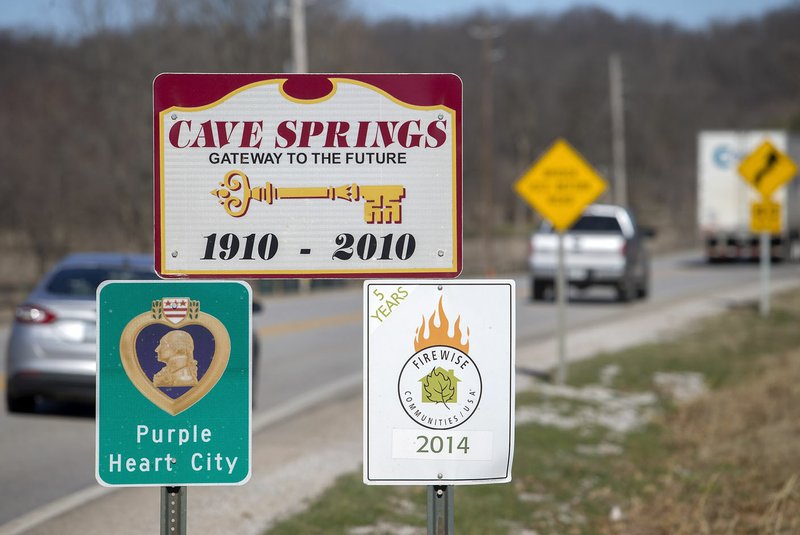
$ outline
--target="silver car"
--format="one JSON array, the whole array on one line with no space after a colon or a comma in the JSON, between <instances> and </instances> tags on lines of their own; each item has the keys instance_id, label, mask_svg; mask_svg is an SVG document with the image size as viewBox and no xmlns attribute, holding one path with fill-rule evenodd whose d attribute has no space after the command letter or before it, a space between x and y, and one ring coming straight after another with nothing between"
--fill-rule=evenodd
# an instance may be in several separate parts
<instances>
[{"instance_id":1,"label":"silver car","mask_svg":"<svg viewBox=\"0 0 800 535\"><path fill-rule=\"evenodd\" d=\"M595 204L587 207L583 214L564 235L565 277L569 285L581 289L597 285L613 287L620 302L647 297L650 287L650 260L643 238L652 236L654 232L640 228L631 212L625 208L617 205ZM533 300L543 300L548 294L552 296L558 261L558 235L546 221L531 237L529 263L531 271L531 296Z\"/></svg>"},{"instance_id":2,"label":"silver car","mask_svg":"<svg viewBox=\"0 0 800 535\"><path fill-rule=\"evenodd\" d=\"M95 395L96 347L96 313L95 292L100 283L108 279L125 280L155 279L152 256L109 253L87 253L68 256L45 275L23 304L17 307L8 347L6 398L9 412L33 412L37 397L93 402Z\"/></svg>"}]
</instances>

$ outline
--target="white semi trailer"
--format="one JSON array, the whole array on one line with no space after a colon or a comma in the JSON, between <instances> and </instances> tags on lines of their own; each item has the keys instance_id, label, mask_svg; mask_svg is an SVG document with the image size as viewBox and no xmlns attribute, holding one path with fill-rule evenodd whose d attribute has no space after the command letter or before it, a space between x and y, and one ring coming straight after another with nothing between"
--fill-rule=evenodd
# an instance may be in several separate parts
<instances>
[{"instance_id":1,"label":"white semi trailer","mask_svg":"<svg viewBox=\"0 0 800 535\"><path fill-rule=\"evenodd\" d=\"M770 141L776 148L790 156L796 163L800 164L800 138L791 136L788 132L773 130L753 131L727 131L703 131L698 134L697 218L699 231L705 247L705 255L709 262L737 259L755 259L759 257L759 236L750 232L750 217L751 203L760 200L760 194L738 174L739 163L765 141ZM800 180L795 178L773 193L771 199L782 206L782 232L771 237L771 254L773 259L797 261L800 257Z\"/></svg>"}]
</instances>

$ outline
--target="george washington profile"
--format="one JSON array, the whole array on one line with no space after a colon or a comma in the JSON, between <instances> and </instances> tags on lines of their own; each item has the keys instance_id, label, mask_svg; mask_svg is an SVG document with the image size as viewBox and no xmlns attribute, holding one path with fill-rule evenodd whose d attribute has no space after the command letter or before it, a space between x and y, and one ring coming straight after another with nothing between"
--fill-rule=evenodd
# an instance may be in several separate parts
<instances>
[{"instance_id":1,"label":"george washington profile","mask_svg":"<svg viewBox=\"0 0 800 535\"><path fill-rule=\"evenodd\" d=\"M153 376L153 385L157 387L181 387L194 386L198 384L198 364L193 355L194 349L194 343L190 334L180 330L173 330L164 335L155 349L158 361L166 365Z\"/></svg>"}]
</instances>

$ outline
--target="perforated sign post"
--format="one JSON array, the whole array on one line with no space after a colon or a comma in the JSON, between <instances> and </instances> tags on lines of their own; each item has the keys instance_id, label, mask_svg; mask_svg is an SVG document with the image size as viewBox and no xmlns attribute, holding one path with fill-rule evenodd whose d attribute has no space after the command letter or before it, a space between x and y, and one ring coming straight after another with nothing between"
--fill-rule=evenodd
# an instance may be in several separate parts
<instances>
[{"instance_id":1,"label":"perforated sign post","mask_svg":"<svg viewBox=\"0 0 800 535\"><path fill-rule=\"evenodd\" d=\"M456 277L461 269L461 131L462 81L453 74L310 75L262 74L167 74L156 77L154 84L155 267L161 277L390 277Z\"/></svg>"},{"instance_id":2,"label":"perforated sign post","mask_svg":"<svg viewBox=\"0 0 800 535\"><path fill-rule=\"evenodd\" d=\"M364 287L364 439L364 483L372 485L429 485L429 533L449 533L453 530L430 530L431 524L452 523L452 485L510 482L514 443L515 287L511 280L460 280L452 282L366 281Z\"/></svg>"},{"instance_id":3,"label":"perforated sign post","mask_svg":"<svg viewBox=\"0 0 800 535\"><path fill-rule=\"evenodd\" d=\"M159 486L173 488L188 485L241 485L249 479L251 451L251 293L246 283L228 281L210 282L164 281L111 281L103 284L98 291L97 416L96 478L105 486Z\"/></svg>"},{"instance_id":4,"label":"perforated sign post","mask_svg":"<svg viewBox=\"0 0 800 535\"><path fill-rule=\"evenodd\" d=\"M558 316L558 362L557 382L562 385L566 379L566 292L564 249L564 232L568 230L582 214L586 207L606 190L606 182L581 155L569 143L562 139L557 139L553 144L523 175L515 184L514 188L518 195L550 222L558 234L558 264L556 276L556 292Z\"/></svg>"}]
</instances>

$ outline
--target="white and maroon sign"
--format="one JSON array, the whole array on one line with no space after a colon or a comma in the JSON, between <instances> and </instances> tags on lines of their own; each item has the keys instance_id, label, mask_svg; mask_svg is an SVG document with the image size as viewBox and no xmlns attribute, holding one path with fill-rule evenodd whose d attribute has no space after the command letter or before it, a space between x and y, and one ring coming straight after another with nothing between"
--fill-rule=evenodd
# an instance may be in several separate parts
<instances>
[{"instance_id":1,"label":"white and maroon sign","mask_svg":"<svg viewBox=\"0 0 800 535\"><path fill-rule=\"evenodd\" d=\"M324 75L246 74L166 74L157 76L154 85L155 267L163 277L272 277L457 276L461 269L461 127L462 87L459 77L449 74Z\"/></svg>"}]
</instances>

